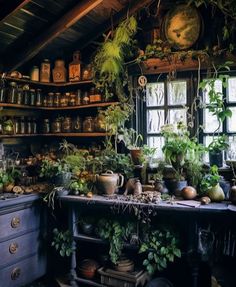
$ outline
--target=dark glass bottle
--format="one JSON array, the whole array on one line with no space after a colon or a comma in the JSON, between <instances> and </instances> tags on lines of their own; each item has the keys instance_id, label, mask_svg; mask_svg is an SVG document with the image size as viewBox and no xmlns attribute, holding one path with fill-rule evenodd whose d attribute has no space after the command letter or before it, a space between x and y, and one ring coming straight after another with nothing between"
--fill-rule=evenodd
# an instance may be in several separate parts
<instances>
[{"instance_id":1,"label":"dark glass bottle","mask_svg":"<svg viewBox=\"0 0 236 287\"><path fill-rule=\"evenodd\" d=\"M23 88L23 104L25 105L29 105L30 93L29 95L30 90L29 92L29 86L27 85L26 84Z\"/></svg>"},{"instance_id":2,"label":"dark glass bottle","mask_svg":"<svg viewBox=\"0 0 236 287\"><path fill-rule=\"evenodd\" d=\"M43 133L45 134L50 133L50 124L49 119L44 119L43 124Z\"/></svg>"},{"instance_id":3,"label":"dark glass bottle","mask_svg":"<svg viewBox=\"0 0 236 287\"><path fill-rule=\"evenodd\" d=\"M0 103L2 103L6 102L6 93L7 95L6 90L7 92L6 87L4 80L1 80L0 83Z\"/></svg>"},{"instance_id":4,"label":"dark glass bottle","mask_svg":"<svg viewBox=\"0 0 236 287\"><path fill-rule=\"evenodd\" d=\"M35 105L36 101L36 96L35 89L30 89L30 105L33 106Z\"/></svg>"},{"instance_id":5,"label":"dark glass bottle","mask_svg":"<svg viewBox=\"0 0 236 287\"><path fill-rule=\"evenodd\" d=\"M32 118L31 125L32 134L37 134L37 127L36 118Z\"/></svg>"},{"instance_id":6,"label":"dark glass bottle","mask_svg":"<svg viewBox=\"0 0 236 287\"><path fill-rule=\"evenodd\" d=\"M20 118L15 118L14 122L15 130L15 134L20 134Z\"/></svg>"},{"instance_id":7,"label":"dark glass bottle","mask_svg":"<svg viewBox=\"0 0 236 287\"><path fill-rule=\"evenodd\" d=\"M26 130L25 127L25 119L26 118L22 117L20 119L20 134L25 134L26 133L25 130Z\"/></svg>"},{"instance_id":8,"label":"dark glass bottle","mask_svg":"<svg viewBox=\"0 0 236 287\"><path fill-rule=\"evenodd\" d=\"M16 104L21 105L23 104L23 89L19 87L17 93L16 100Z\"/></svg>"},{"instance_id":9,"label":"dark glass bottle","mask_svg":"<svg viewBox=\"0 0 236 287\"><path fill-rule=\"evenodd\" d=\"M14 104L15 102L16 104L17 92L17 83L15 82L10 82L8 92L8 103Z\"/></svg>"},{"instance_id":10,"label":"dark glass bottle","mask_svg":"<svg viewBox=\"0 0 236 287\"><path fill-rule=\"evenodd\" d=\"M41 89L37 89L36 92L36 100L35 105L38 106L42 106L43 102L42 91Z\"/></svg>"}]
</instances>

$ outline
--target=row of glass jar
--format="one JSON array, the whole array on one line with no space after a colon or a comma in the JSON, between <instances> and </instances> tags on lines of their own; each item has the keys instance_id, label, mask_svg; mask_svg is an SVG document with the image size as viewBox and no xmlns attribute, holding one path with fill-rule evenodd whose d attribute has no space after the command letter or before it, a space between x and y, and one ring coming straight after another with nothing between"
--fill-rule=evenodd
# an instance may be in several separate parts
<instances>
[{"instance_id":1,"label":"row of glass jar","mask_svg":"<svg viewBox=\"0 0 236 287\"><path fill-rule=\"evenodd\" d=\"M101 94L97 93L95 89L91 88L89 92L86 91L82 93L80 89L75 92L67 92L63 94L56 92L57 93L50 92L46 95L43 94L41 89L30 89L28 85L22 86L18 86L16 82L10 82L8 87L2 85L0 88L0 103L7 103L23 105L39 106L52 107L57 107L76 106L83 105L91 103L101 102L102 100Z\"/></svg>"},{"instance_id":2,"label":"row of glass jar","mask_svg":"<svg viewBox=\"0 0 236 287\"><path fill-rule=\"evenodd\" d=\"M51 133L61 133L82 132L105 132L106 128L104 120L101 116L94 117L88 116L83 119L83 121L81 117L77 116L76 118L66 117L63 118L59 117L55 119L52 122L51 120L47 118L43 120L43 124L42 131L44 134Z\"/></svg>"},{"instance_id":3,"label":"row of glass jar","mask_svg":"<svg viewBox=\"0 0 236 287\"><path fill-rule=\"evenodd\" d=\"M0 134L8 135L19 134L37 134L38 129L36 119L33 117L14 117L16 118L8 117L2 117L0 121Z\"/></svg>"}]
</instances>

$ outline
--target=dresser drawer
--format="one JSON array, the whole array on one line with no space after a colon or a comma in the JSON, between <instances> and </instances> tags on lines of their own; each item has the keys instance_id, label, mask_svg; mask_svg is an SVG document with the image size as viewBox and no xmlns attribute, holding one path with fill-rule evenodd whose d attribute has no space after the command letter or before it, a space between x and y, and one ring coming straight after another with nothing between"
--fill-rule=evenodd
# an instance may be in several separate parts
<instances>
[{"instance_id":1,"label":"dresser drawer","mask_svg":"<svg viewBox=\"0 0 236 287\"><path fill-rule=\"evenodd\" d=\"M0 267L12 264L21 258L30 255L39 251L40 233L39 231L34 231L36 232L31 232L4 242L0 243L1 257L0 263Z\"/></svg>"},{"instance_id":2,"label":"dresser drawer","mask_svg":"<svg viewBox=\"0 0 236 287\"><path fill-rule=\"evenodd\" d=\"M0 215L0 242L4 240L4 238L9 238L19 233L27 232L28 231L38 229L40 224L40 208L35 206L33 206L28 208L20 210L15 211L7 214Z\"/></svg>"},{"instance_id":3,"label":"dresser drawer","mask_svg":"<svg viewBox=\"0 0 236 287\"><path fill-rule=\"evenodd\" d=\"M39 257L38 255L35 255L19 262L6 268L0 269L0 286L3 287L20 287L31 282L45 274L45 269L46 264L45 263L45 259L43 256Z\"/></svg>"}]
</instances>

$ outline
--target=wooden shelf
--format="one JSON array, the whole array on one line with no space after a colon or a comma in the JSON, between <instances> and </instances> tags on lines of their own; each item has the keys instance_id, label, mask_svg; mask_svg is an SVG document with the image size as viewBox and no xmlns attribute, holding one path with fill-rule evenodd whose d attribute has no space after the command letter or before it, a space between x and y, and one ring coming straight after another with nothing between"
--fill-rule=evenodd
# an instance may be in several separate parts
<instances>
[{"instance_id":1,"label":"wooden shelf","mask_svg":"<svg viewBox=\"0 0 236 287\"><path fill-rule=\"evenodd\" d=\"M6 80L11 81L20 82L18 83L33 85L37 86L52 87L67 87L79 85L92 84L93 81L92 80L80 81L73 82L57 83L51 83L53 82L47 83L42 82L27 80L29 79L21 79L10 77L5 77Z\"/></svg>"},{"instance_id":2,"label":"wooden shelf","mask_svg":"<svg viewBox=\"0 0 236 287\"><path fill-rule=\"evenodd\" d=\"M13 108L22 109L39 110L51 110L55 111L66 110L74 110L90 108L102 107L106 107L111 105L115 105L119 103L117 102L103 102L101 103L96 103L84 105L76 106L57 107L48 107L36 106L22 105L6 103L0 103L0 108Z\"/></svg>"},{"instance_id":3,"label":"wooden shelf","mask_svg":"<svg viewBox=\"0 0 236 287\"><path fill-rule=\"evenodd\" d=\"M76 277L76 281L80 283L82 283L89 286L102 287L106 287L106 286L94 281L78 277Z\"/></svg>"},{"instance_id":4,"label":"wooden shelf","mask_svg":"<svg viewBox=\"0 0 236 287\"><path fill-rule=\"evenodd\" d=\"M0 135L0 139L3 138L16 138L33 137L104 137L110 134L106 133L103 133L95 132L93 133L59 133L51 134L53 133L45 134L22 134L4 135Z\"/></svg>"}]
</instances>

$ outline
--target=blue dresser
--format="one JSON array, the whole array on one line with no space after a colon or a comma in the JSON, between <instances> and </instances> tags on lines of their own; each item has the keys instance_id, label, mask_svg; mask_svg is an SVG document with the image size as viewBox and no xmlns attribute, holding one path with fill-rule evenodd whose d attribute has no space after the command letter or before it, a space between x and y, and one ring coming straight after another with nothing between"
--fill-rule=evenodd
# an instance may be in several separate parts
<instances>
[{"instance_id":1,"label":"blue dresser","mask_svg":"<svg viewBox=\"0 0 236 287\"><path fill-rule=\"evenodd\" d=\"M45 221L46 216L44 208L38 195L21 195L15 198L0 200L0 287L19 287L29 283L42 276L46 273L46 234Z\"/></svg>"}]
</instances>

